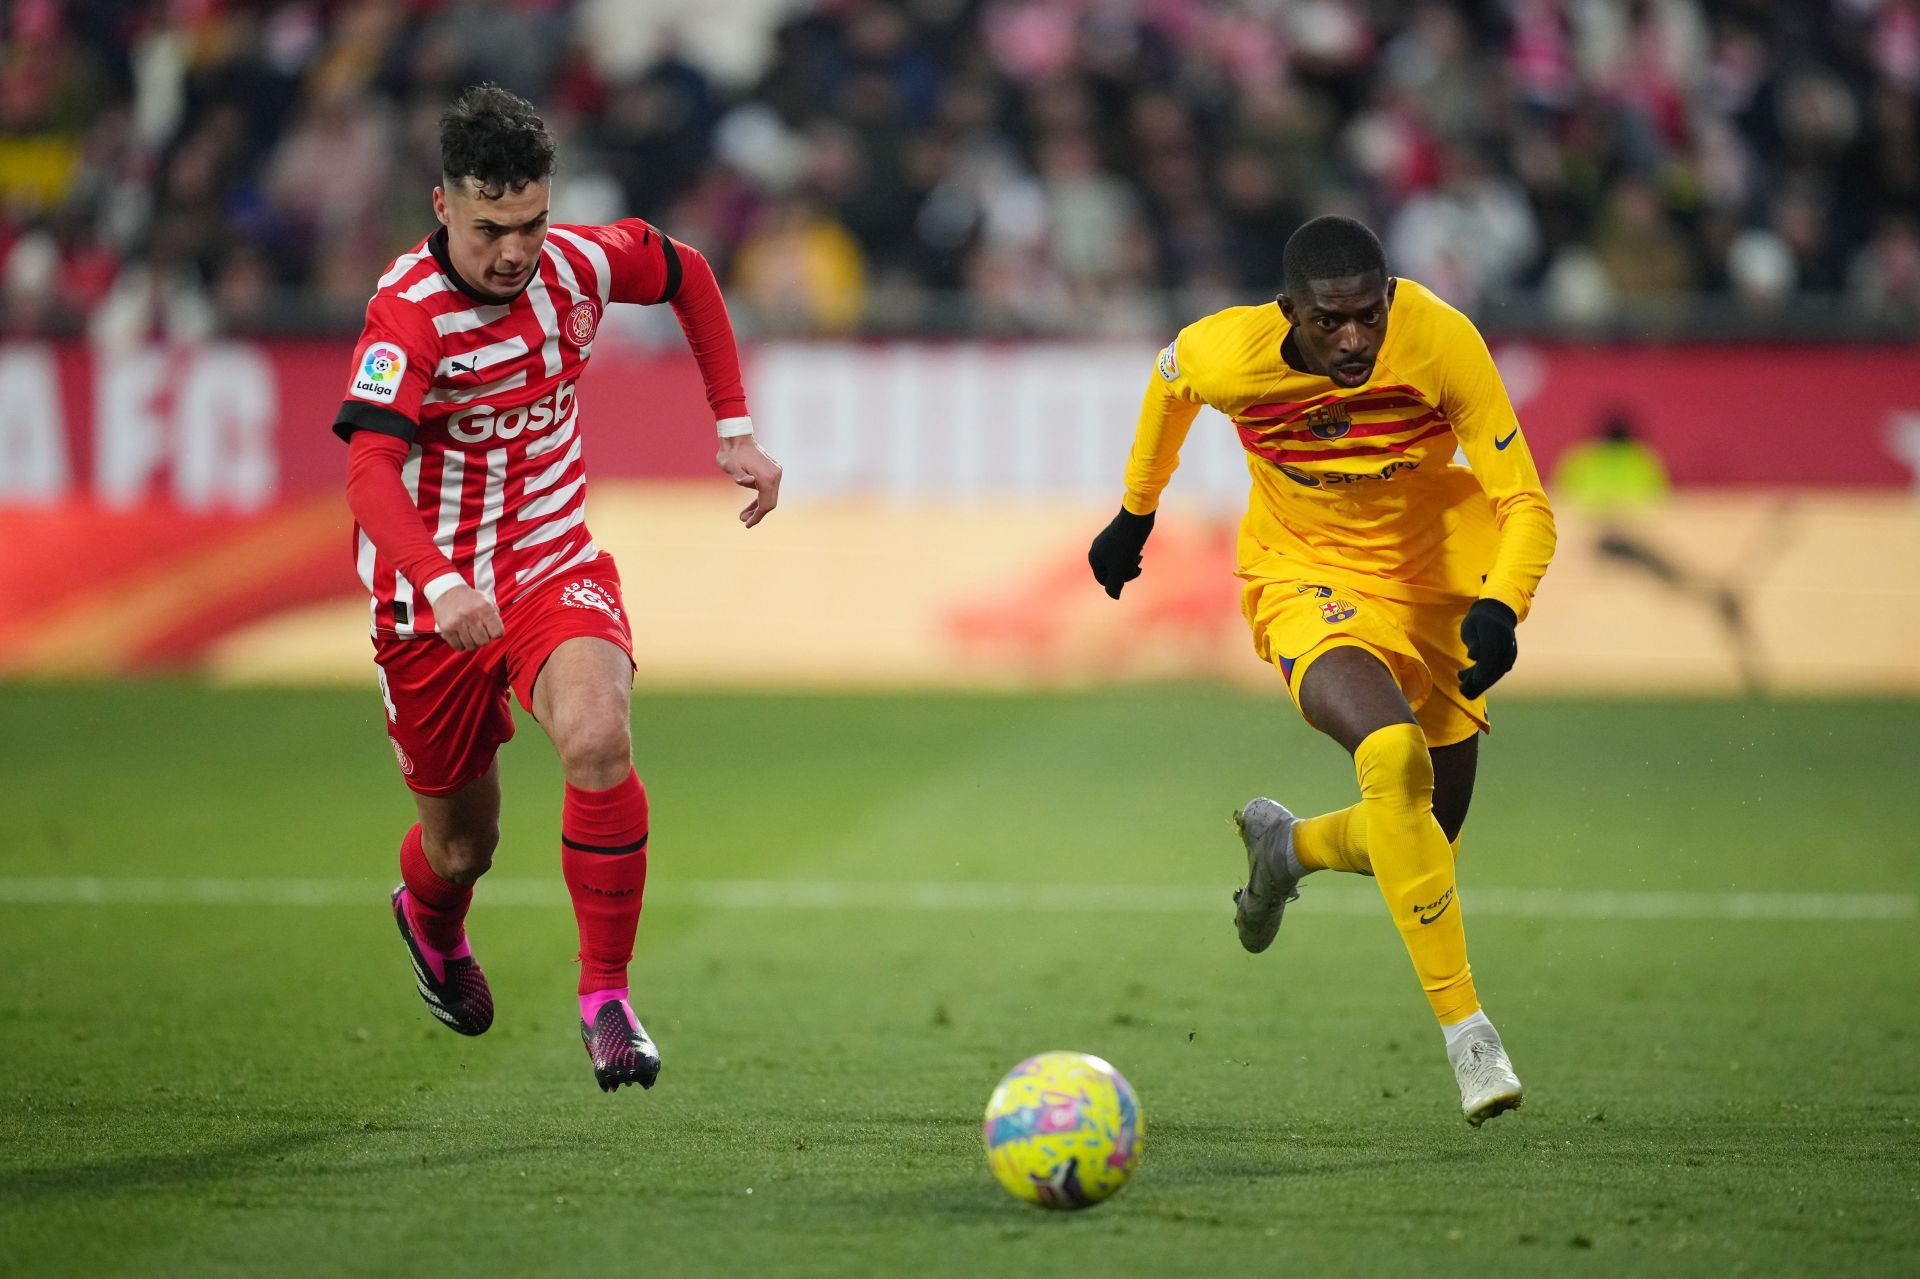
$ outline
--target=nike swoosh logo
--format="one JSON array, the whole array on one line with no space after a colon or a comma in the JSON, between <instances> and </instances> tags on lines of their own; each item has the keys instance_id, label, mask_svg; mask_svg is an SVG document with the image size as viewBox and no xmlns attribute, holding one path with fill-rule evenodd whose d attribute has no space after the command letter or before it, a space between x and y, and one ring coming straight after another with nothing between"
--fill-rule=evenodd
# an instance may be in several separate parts
<instances>
[{"instance_id":1,"label":"nike swoosh logo","mask_svg":"<svg viewBox=\"0 0 1920 1279\"><path fill-rule=\"evenodd\" d=\"M1444 915L1453 903L1456 897L1455 893L1449 892L1446 899L1432 915L1422 914L1418 916L1420 924L1429 925Z\"/></svg>"},{"instance_id":2,"label":"nike swoosh logo","mask_svg":"<svg viewBox=\"0 0 1920 1279\"><path fill-rule=\"evenodd\" d=\"M1516 427L1508 436L1503 439L1497 439L1494 441L1496 450L1504 451L1513 441L1517 437L1518 431Z\"/></svg>"}]
</instances>

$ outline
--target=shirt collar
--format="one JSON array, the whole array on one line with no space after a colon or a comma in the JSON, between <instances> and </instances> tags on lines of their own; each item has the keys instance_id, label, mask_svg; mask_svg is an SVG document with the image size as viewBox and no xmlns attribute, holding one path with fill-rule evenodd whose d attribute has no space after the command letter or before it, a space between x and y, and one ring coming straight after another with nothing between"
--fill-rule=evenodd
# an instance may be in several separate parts
<instances>
[{"instance_id":1,"label":"shirt collar","mask_svg":"<svg viewBox=\"0 0 1920 1279\"><path fill-rule=\"evenodd\" d=\"M524 293L538 274L538 267L529 278L528 283L513 295L501 296L488 294L465 280L454 267L448 251L448 231L443 225L429 238L428 247L439 268L460 292L479 303L490 305L509 305Z\"/></svg>"}]
</instances>

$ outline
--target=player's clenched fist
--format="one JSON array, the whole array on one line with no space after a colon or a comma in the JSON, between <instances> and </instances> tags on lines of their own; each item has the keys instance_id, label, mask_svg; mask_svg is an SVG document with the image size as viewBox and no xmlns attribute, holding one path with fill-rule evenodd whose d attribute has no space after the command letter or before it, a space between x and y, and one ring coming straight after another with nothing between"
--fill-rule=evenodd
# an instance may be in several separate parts
<instances>
[{"instance_id":1,"label":"player's clenched fist","mask_svg":"<svg viewBox=\"0 0 1920 1279\"><path fill-rule=\"evenodd\" d=\"M1511 669L1517 660L1516 615L1510 607L1496 600L1479 599L1470 607L1462 622L1461 635L1473 665L1459 672L1459 685L1464 697L1478 698Z\"/></svg>"},{"instance_id":2,"label":"player's clenched fist","mask_svg":"<svg viewBox=\"0 0 1920 1279\"><path fill-rule=\"evenodd\" d=\"M1154 525L1154 514L1138 515L1123 508L1095 539L1089 551L1089 563L1095 578L1111 598L1118 599L1126 583L1140 576L1144 545Z\"/></svg>"},{"instance_id":3,"label":"player's clenched fist","mask_svg":"<svg viewBox=\"0 0 1920 1279\"><path fill-rule=\"evenodd\" d=\"M453 649L463 651L477 649L505 634L500 612L491 600L472 587L461 585L450 588L432 603L440 637Z\"/></svg>"}]
</instances>

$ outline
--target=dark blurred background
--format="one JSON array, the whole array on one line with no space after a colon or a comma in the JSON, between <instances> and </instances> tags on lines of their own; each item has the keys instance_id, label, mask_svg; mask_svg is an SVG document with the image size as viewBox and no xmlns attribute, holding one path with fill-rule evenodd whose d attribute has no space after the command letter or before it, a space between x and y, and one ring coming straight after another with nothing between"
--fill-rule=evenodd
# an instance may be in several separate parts
<instances>
[{"instance_id":1,"label":"dark blurred background","mask_svg":"<svg viewBox=\"0 0 1920 1279\"><path fill-rule=\"evenodd\" d=\"M1920 5L1911 0L1455 0L1445 3L1266 0L1205 4L1166 0L704 0L286 0L13 0L0 45L0 281L7 335L183 336L351 330L381 266L431 228L438 110L462 85L489 78L532 98L562 141L556 221L644 216L711 256L748 333L1156 335L1208 309L1273 293L1284 239L1306 217L1337 210L1379 228L1396 270L1433 286L1496 333L1910 335L1920 317Z\"/></svg>"}]
</instances>

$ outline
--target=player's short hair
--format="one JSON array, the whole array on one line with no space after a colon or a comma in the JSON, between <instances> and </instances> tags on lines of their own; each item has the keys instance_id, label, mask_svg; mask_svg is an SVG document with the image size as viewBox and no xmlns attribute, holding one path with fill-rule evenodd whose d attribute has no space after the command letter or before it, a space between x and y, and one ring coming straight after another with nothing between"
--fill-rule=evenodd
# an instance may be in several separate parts
<instances>
[{"instance_id":1,"label":"player's short hair","mask_svg":"<svg viewBox=\"0 0 1920 1279\"><path fill-rule=\"evenodd\" d=\"M1316 218L1304 224L1288 239L1283 252L1283 291L1296 298L1305 293L1312 281L1345 278L1378 271L1385 275L1385 255L1380 241L1368 227L1353 218L1329 215Z\"/></svg>"},{"instance_id":2,"label":"player's short hair","mask_svg":"<svg viewBox=\"0 0 1920 1279\"><path fill-rule=\"evenodd\" d=\"M484 198L497 200L509 190L518 191L553 174L556 144L530 102L491 82L469 87L443 112L440 122L441 167L448 186L472 177Z\"/></svg>"}]
</instances>

